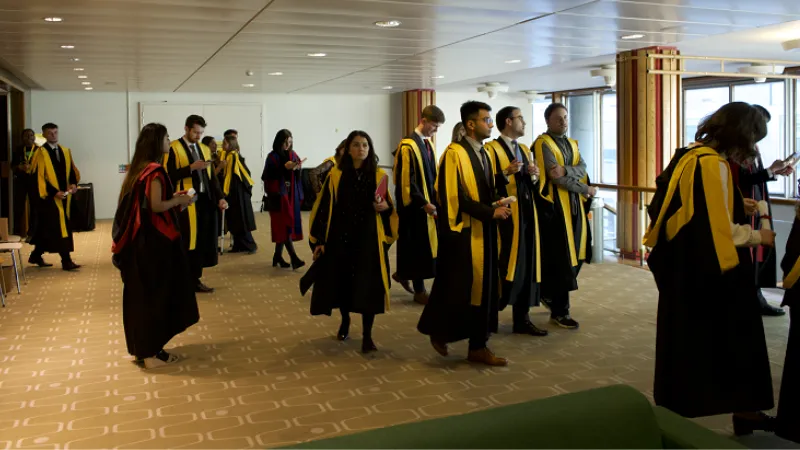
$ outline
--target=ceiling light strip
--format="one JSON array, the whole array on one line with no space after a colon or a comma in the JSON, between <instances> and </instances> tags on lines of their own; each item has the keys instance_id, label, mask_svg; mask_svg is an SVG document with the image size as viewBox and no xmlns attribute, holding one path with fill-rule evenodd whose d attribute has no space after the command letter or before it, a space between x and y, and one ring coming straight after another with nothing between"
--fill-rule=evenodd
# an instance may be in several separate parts
<instances>
[{"instance_id":1,"label":"ceiling light strip","mask_svg":"<svg viewBox=\"0 0 800 450\"><path fill-rule=\"evenodd\" d=\"M715 77L726 77L747 78L751 79L756 77L760 77L770 79L800 79L800 75L782 75L766 73L762 74L730 72L709 72L689 71L667 70L660 70L654 69L646 71L648 74L661 75L689 75Z\"/></svg>"}]
</instances>

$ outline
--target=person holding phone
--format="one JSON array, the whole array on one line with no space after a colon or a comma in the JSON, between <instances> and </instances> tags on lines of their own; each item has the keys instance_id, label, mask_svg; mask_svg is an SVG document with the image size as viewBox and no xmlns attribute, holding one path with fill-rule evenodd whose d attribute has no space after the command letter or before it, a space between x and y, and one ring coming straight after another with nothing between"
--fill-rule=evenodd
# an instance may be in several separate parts
<instances>
[{"instance_id":1,"label":"person holding phone","mask_svg":"<svg viewBox=\"0 0 800 450\"><path fill-rule=\"evenodd\" d=\"M380 186L387 182L387 174L379 167L372 141L367 133L359 130L350 133L345 143L346 150L338 165L331 169L311 212L309 239L315 261L309 272L316 271L311 302L311 315L331 315L333 309L339 308L342 319L336 338L342 341L349 339L350 313L362 314L362 353L378 351L371 335L375 316L389 310L390 268L388 249L397 238L398 219L391 197Z\"/></svg>"},{"instance_id":2,"label":"person holding phone","mask_svg":"<svg viewBox=\"0 0 800 450\"><path fill-rule=\"evenodd\" d=\"M188 252L191 271L194 278L196 291L202 293L210 293L215 291L201 281L204 268L213 267L218 264L217 237L220 224L220 210L228 208L218 177L213 172L211 149L200 142L206 126L203 116L191 115L185 121L184 136L171 143L170 150L164 157L164 165L176 190L180 192L194 189L197 194L197 200L180 213L181 236Z\"/></svg>"}]
</instances>

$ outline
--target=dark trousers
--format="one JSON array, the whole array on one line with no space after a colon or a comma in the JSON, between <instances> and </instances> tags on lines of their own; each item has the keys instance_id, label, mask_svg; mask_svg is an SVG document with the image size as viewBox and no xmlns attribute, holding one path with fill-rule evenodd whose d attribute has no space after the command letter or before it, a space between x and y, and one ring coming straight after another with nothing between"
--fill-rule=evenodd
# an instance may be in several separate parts
<instances>
[{"instance_id":1,"label":"dark trousers","mask_svg":"<svg viewBox=\"0 0 800 450\"><path fill-rule=\"evenodd\" d=\"M529 310L530 306L528 302L518 301L513 304L513 308L512 310L513 316L513 325L518 326L523 325L530 321L529 314Z\"/></svg>"},{"instance_id":2,"label":"dark trousers","mask_svg":"<svg viewBox=\"0 0 800 450\"><path fill-rule=\"evenodd\" d=\"M36 246L33 251L30 255L30 259L39 259L43 258L44 251L38 246ZM61 252L59 254L61 258L62 264L66 263L71 262L71 254L68 252Z\"/></svg>"},{"instance_id":3,"label":"dark trousers","mask_svg":"<svg viewBox=\"0 0 800 450\"><path fill-rule=\"evenodd\" d=\"M362 322L363 336L366 338L371 338L373 325L374 324L375 314L362 314ZM342 316L342 327L349 327L350 321L350 312L345 309L340 308L340 312Z\"/></svg>"},{"instance_id":4,"label":"dark trousers","mask_svg":"<svg viewBox=\"0 0 800 450\"><path fill-rule=\"evenodd\" d=\"M570 310L570 303L569 292L565 292L551 298L549 304L552 318L568 315Z\"/></svg>"},{"instance_id":5,"label":"dark trousers","mask_svg":"<svg viewBox=\"0 0 800 450\"><path fill-rule=\"evenodd\" d=\"M484 349L487 345L489 336L487 332L487 325L486 323L488 319L485 306L472 306L471 309L470 319L472 323L471 330L473 330L472 334L469 338L469 351Z\"/></svg>"},{"instance_id":6,"label":"dark trousers","mask_svg":"<svg viewBox=\"0 0 800 450\"><path fill-rule=\"evenodd\" d=\"M416 279L412 281L413 285L413 289L415 293L421 293L426 292L425 284L423 279Z\"/></svg>"},{"instance_id":7,"label":"dark trousers","mask_svg":"<svg viewBox=\"0 0 800 450\"><path fill-rule=\"evenodd\" d=\"M800 306L790 306L790 327L780 393L777 418L778 423L776 432L778 436L800 443L800 332L796 320L794 314L795 308L800 308Z\"/></svg>"}]
</instances>

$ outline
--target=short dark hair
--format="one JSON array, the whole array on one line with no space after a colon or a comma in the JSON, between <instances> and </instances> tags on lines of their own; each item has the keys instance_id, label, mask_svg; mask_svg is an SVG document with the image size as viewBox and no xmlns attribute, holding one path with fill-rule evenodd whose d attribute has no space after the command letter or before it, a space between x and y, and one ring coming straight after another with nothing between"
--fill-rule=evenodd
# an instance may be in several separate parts
<instances>
[{"instance_id":1,"label":"short dark hair","mask_svg":"<svg viewBox=\"0 0 800 450\"><path fill-rule=\"evenodd\" d=\"M421 118L430 121L440 124L445 123L445 116L443 112L440 108L435 105L428 105L423 109L421 114Z\"/></svg>"},{"instance_id":2,"label":"short dark hair","mask_svg":"<svg viewBox=\"0 0 800 450\"><path fill-rule=\"evenodd\" d=\"M188 116L185 122L185 126L189 128L193 128L196 124L204 128L207 126L206 122L203 117L202 117L198 115L192 115Z\"/></svg>"},{"instance_id":3,"label":"short dark hair","mask_svg":"<svg viewBox=\"0 0 800 450\"><path fill-rule=\"evenodd\" d=\"M206 136L202 138L201 142L202 144L207 146L213 141L215 141L215 138L212 136Z\"/></svg>"},{"instance_id":4,"label":"short dark hair","mask_svg":"<svg viewBox=\"0 0 800 450\"><path fill-rule=\"evenodd\" d=\"M58 127L56 124L52 123L47 123L42 126L42 132L44 132L51 129L58 129Z\"/></svg>"},{"instance_id":5,"label":"short dark hair","mask_svg":"<svg viewBox=\"0 0 800 450\"><path fill-rule=\"evenodd\" d=\"M238 135L238 131L234 129L229 129L224 132L224 137L228 137L230 135L234 134Z\"/></svg>"},{"instance_id":6,"label":"short dark hair","mask_svg":"<svg viewBox=\"0 0 800 450\"><path fill-rule=\"evenodd\" d=\"M22 129L21 136L23 136L28 132L34 133L35 136L35 131L33 129L27 128L23 130Z\"/></svg>"},{"instance_id":7,"label":"short dark hair","mask_svg":"<svg viewBox=\"0 0 800 450\"><path fill-rule=\"evenodd\" d=\"M480 110L492 111L491 106L485 103L477 101L469 101L462 104L460 110L460 114L462 123L466 126L466 122L470 120L476 120Z\"/></svg>"},{"instance_id":8,"label":"short dark hair","mask_svg":"<svg viewBox=\"0 0 800 450\"><path fill-rule=\"evenodd\" d=\"M758 154L755 145L767 135L766 117L756 108L746 102L732 102L723 106L700 122L695 137L695 141L704 144L716 143L716 151L734 161L741 164L750 160Z\"/></svg>"},{"instance_id":9,"label":"short dark hair","mask_svg":"<svg viewBox=\"0 0 800 450\"><path fill-rule=\"evenodd\" d=\"M761 113L764 117L767 123L771 121L771 115L769 111L764 107L760 105L756 104L751 105Z\"/></svg>"},{"instance_id":10,"label":"short dark hair","mask_svg":"<svg viewBox=\"0 0 800 450\"><path fill-rule=\"evenodd\" d=\"M498 131L502 132L505 128L507 119L512 119L514 111L520 110L520 108L512 106L506 106L499 111L496 115L495 121Z\"/></svg>"},{"instance_id":11,"label":"short dark hair","mask_svg":"<svg viewBox=\"0 0 800 450\"><path fill-rule=\"evenodd\" d=\"M561 103L555 102L557 103L551 103L546 109L544 115L546 121L549 121L550 117L557 109L562 108L566 111L568 111L567 107L562 103Z\"/></svg>"}]
</instances>

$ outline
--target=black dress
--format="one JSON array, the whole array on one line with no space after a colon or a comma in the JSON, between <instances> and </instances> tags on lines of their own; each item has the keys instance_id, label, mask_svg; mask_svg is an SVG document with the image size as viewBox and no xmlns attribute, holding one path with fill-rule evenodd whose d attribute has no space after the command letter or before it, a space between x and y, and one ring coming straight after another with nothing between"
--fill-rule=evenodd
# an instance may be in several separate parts
<instances>
[{"instance_id":1,"label":"black dress","mask_svg":"<svg viewBox=\"0 0 800 450\"><path fill-rule=\"evenodd\" d=\"M784 273L784 283L785 293L783 306L789 306L791 318L778 407L778 423L776 434L784 438L800 443L800 331L799 327L800 315L794 311L796 307L800 311L800 285L797 281L800 276L800 220L796 217L787 243L785 255L781 265Z\"/></svg>"},{"instance_id":2,"label":"black dress","mask_svg":"<svg viewBox=\"0 0 800 450\"><path fill-rule=\"evenodd\" d=\"M195 295L195 285L189 269L189 264L178 226L178 215L175 209L161 213L155 213L150 210L148 197L150 183L157 178L161 181L164 201L173 197L173 189L166 172L160 165L154 163L146 168L131 192L122 199L116 212L113 229L114 251L113 262L120 271L123 283L123 321L128 352L140 359L154 356L175 336L199 321L199 313ZM137 216L140 223L136 225Z\"/></svg>"}]
</instances>

